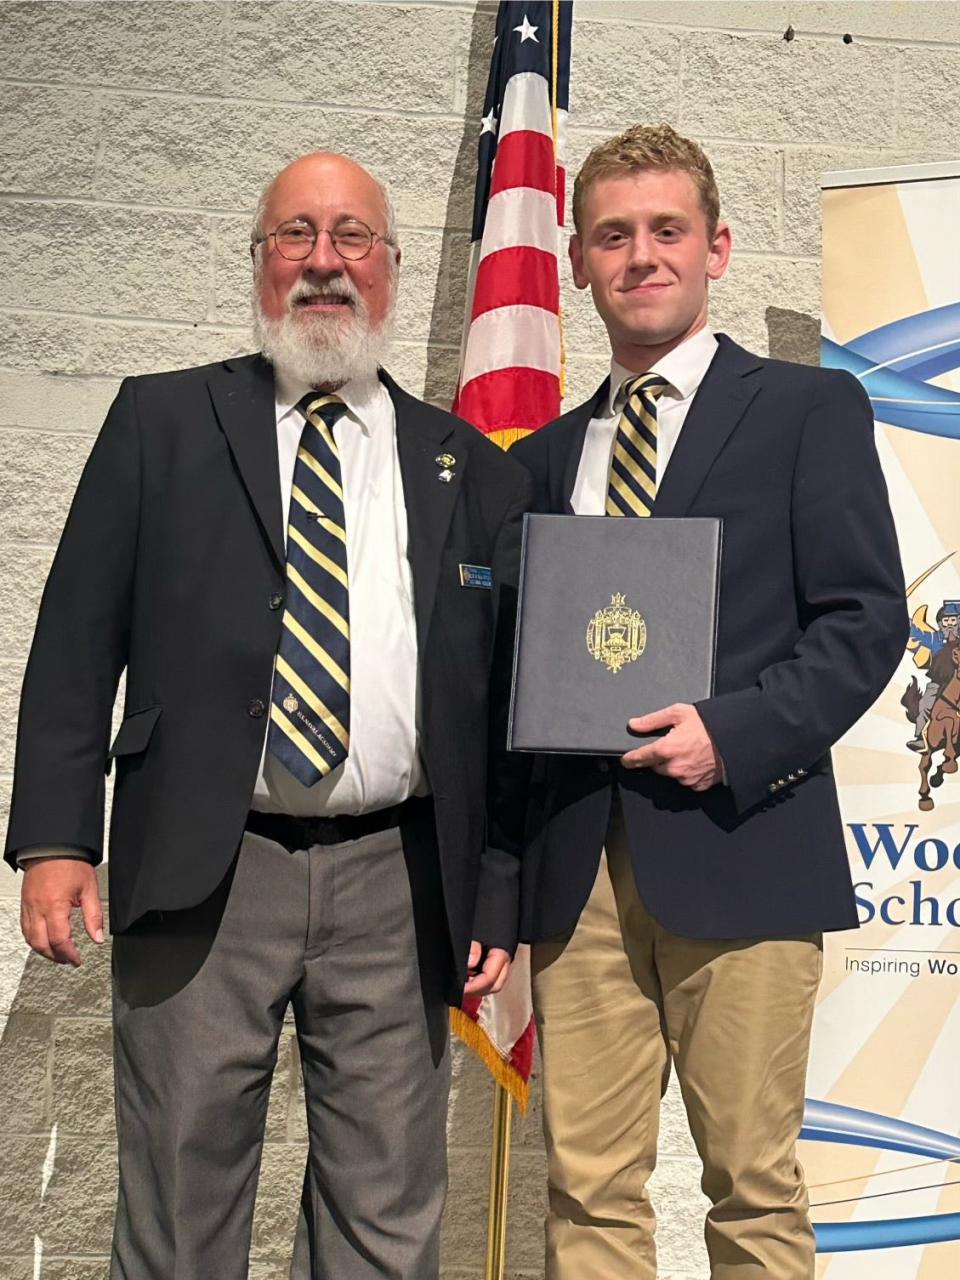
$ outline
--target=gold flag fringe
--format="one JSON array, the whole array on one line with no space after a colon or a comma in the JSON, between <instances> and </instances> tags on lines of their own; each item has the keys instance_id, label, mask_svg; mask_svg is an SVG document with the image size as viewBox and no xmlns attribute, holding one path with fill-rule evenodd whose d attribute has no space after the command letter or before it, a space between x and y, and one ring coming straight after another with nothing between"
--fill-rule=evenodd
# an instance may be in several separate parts
<instances>
[{"instance_id":1,"label":"gold flag fringe","mask_svg":"<svg viewBox=\"0 0 960 1280\"><path fill-rule=\"evenodd\" d=\"M490 431L488 438L504 450L508 450L514 443L533 433L530 428L511 427Z\"/></svg>"},{"instance_id":2,"label":"gold flag fringe","mask_svg":"<svg viewBox=\"0 0 960 1280\"><path fill-rule=\"evenodd\" d=\"M482 1028L459 1008L450 1008L450 1028L462 1042L478 1056L496 1080L513 1098L522 1114L526 1113L529 1100L529 1086L512 1065L500 1055Z\"/></svg>"}]
</instances>

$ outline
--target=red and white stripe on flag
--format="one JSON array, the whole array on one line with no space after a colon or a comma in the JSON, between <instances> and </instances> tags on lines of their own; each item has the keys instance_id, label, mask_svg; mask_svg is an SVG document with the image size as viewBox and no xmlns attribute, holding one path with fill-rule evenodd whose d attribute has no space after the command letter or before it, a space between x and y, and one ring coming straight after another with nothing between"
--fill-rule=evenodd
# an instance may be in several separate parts
<instances>
[{"instance_id":1,"label":"red and white stripe on flag","mask_svg":"<svg viewBox=\"0 0 960 1280\"><path fill-rule=\"evenodd\" d=\"M505 83L499 117L485 117L484 128L497 133L482 234L471 245L467 311L459 387L452 410L506 447L560 414L563 364L559 287L559 258L565 199L564 147L567 111L555 105L550 77L534 70L517 70ZM498 39L521 39L508 23ZM524 5L511 4L513 17L520 18ZM537 30L546 42L551 36L541 27Z\"/></svg>"},{"instance_id":2,"label":"red and white stripe on flag","mask_svg":"<svg viewBox=\"0 0 960 1280\"><path fill-rule=\"evenodd\" d=\"M530 948L522 944L518 949L508 980L503 989L494 996L467 997L460 1008L451 1010L451 1027L458 1037L481 1058L499 1084L512 1094L522 1112L527 1110L529 1091L528 1086L533 1064L535 1029L530 990Z\"/></svg>"},{"instance_id":3,"label":"red and white stripe on flag","mask_svg":"<svg viewBox=\"0 0 960 1280\"><path fill-rule=\"evenodd\" d=\"M572 0L533 0L500 4L480 138L467 304L459 386L453 410L504 447L559 416L562 396L563 354L559 292L559 259L565 203L565 147L572 27ZM530 987L530 949L521 945L504 989L495 996L471 997L451 1013L452 1030L480 1056L500 1084L526 1109L535 1038Z\"/></svg>"}]
</instances>

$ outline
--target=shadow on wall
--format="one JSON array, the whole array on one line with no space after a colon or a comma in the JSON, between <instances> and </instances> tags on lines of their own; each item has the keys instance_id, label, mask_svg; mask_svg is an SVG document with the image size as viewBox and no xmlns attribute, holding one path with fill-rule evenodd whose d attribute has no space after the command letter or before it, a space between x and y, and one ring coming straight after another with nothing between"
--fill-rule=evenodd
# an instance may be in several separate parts
<instances>
[{"instance_id":1,"label":"shadow on wall","mask_svg":"<svg viewBox=\"0 0 960 1280\"><path fill-rule=\"evenodd\" d=\"M765 314L768 336L768 351L771 358L817 366L820 362L820 320L807 314L770 306L766 308Z\"/></svg>"},{"instance_id":2,"label":"shadow on wall","mask_svg":"<svg viewBox=\"0 0 960 1280\"><path fill-rule=\"evenodd\" d=\"M434 297L429 330L424 399L448 410L454 397L459 369L461 340L467 292L470 236L462 228L472 220L479 128L495 31L496 5L480 3L474 13L471 32L464 111L464 124L446 205L442 243L440 275Z\"/></svg>"}]
</instances>

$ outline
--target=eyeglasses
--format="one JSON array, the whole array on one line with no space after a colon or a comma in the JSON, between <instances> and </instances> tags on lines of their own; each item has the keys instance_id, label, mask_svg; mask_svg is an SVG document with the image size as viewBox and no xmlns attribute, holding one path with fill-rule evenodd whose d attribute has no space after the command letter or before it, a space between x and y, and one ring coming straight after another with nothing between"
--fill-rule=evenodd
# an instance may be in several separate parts
<instances>
[{"instance_id":1,"label":"eyeglasses","mask_svg":"<svg viewBox=\"0 0 960 1280\"><path fill-rule=\"evenodd\" d=\"M270 238L274 238L277 251L287 260L303 260L312 253L320 233L329 234L334 249L344 260L355 261L363 259L370 253L375 241L381 240L385 243L390 243L387 237L379 235L360 220L349 220L339 223L331 230L322 229L318 231L309 223L297 219L281 223L274 231L252 241L253 248Z\"/></svg>"}]
</instances>

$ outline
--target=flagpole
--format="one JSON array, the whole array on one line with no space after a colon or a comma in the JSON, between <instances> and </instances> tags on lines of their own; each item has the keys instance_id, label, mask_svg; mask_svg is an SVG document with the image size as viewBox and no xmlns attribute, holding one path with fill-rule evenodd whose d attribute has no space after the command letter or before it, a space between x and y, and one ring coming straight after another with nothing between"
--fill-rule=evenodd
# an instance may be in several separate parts
<instances>
[{"instance_id":1,"label":"flagpole","mask_svg":"<svg viewBox=\"0 0 960 1280\"><path fill-rule=\"evenodd\" d=\"M486 1266L484 1280L505 1280L507 1207L510 1166L512 1116L512 1098L508 1090L498 1083L495 1088L489 1194Z\"/></svg>"}]
</instances>

